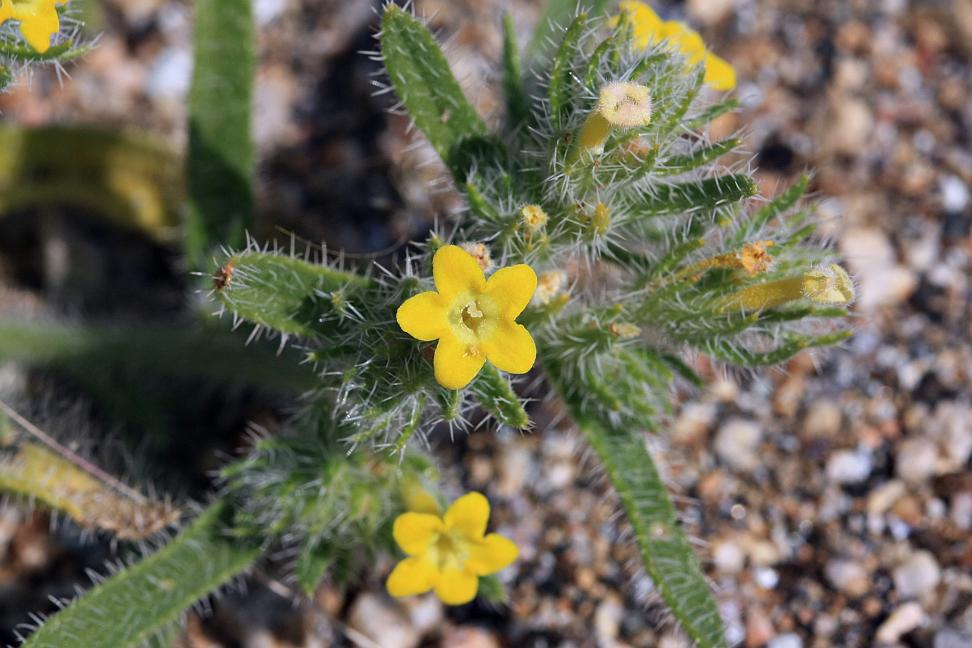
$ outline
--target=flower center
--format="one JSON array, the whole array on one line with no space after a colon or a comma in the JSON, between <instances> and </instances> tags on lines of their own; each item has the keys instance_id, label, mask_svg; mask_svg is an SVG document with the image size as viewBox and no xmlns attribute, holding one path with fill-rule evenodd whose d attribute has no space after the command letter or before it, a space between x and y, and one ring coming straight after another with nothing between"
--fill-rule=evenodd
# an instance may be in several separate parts
<instances>
[{"instance_id":1,"label":"flower center","mask_svg":"<svg viewBox=\"0 0 972 648\"><path fill-rule=\"evenodd\" d=\"M448 531L440 532L433 544L432 558L440 571L451 570L460 570L465 564L468 554L467 543L462 537L457 537Z\"/></svg>"},{"instance_id":2,"label":"flower center","mask_svg":"<svg viewBox=\"0 0 972 648\"><path fill-rule=\"evenodd\" d=\"M475 300L471 300L461 309L461 317L463 324L473 332L478 332L479 328L484 320L484 314Z\"/></svg>"}]
</instances>

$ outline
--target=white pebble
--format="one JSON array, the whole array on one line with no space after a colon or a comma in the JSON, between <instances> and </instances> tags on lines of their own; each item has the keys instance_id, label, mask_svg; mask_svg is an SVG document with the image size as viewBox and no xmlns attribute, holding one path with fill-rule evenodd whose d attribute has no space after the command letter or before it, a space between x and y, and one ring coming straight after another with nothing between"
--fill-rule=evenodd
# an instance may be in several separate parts
<instances>
[{"instance_id":1,"label":"white pebble","mask_svg":"<svg viewBox=\"0 0 972 648\"><path fill-rule=\"evenodd\" d=\"M927 551L921 550L915 552L892 572L895 588L900 596L907 598L920 597L934 590L940 581L941 573L940 567L931 553Z\"/></svg>"}]
</instances>

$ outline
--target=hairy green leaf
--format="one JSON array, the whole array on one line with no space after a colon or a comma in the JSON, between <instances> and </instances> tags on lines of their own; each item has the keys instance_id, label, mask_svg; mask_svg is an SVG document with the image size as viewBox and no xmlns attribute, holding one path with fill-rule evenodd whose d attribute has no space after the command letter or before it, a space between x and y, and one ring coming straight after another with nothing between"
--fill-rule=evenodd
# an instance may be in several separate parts
<instances>
[{"instance_id":1,"label":"hairy green leaf","mask_svg":"<svg viewBox=\"0 0 972 648\"><path fill-rule=\"evenodd\" d=\"M676 511L640 431L632 427L612 424L608 415L596 416L583 406L575 388L565 383L565 378L556 362L546 358L544 365L555 386L563 397L573 418L598 456L621 501L634 532L645 567L666 604L687 634L702 648L721 648L727 645L718 609L695 554L678 521Z\"/></svg>"},{"instance_id":2,"label":"hairy green leaf","mask_svg":"<svg viewBox=\"0 0 972 648\"><path fill-rule=\"evenodd\" d=\"M519 49L513 18L509 13L505 13L503 19L503 76L502 80L507 112L508 123L513 128L519 127L526 122L529 114L529 103L523 83L523 75Z\"/></svg>"},{"instance_id":3,"label":"hairy green leaf","mask_svg":"<svg viewBox=\"0 0 972 648\"><path fill-rule=\"evenodd\" d=\"M417 19L396 5L389 5L385 10L382 22L381 49L392 85L418 127L423 132L458 182L464 182L472 160L484 151L495 155L498 144L490 135L485 124L465 97L442 51L426 27Z\"/></svg>"},{"instance_id":4,"label":"hairy green leaf","mask_svg":"<svg viewBox=\"0 0 972 648\"><path fill-rule=\"evenodd\" d=\"M739 146L742 142L737 138L729 138L713 144L701 146L690 153L671 156L660 163L657 168L656 173L660 176L672 176L688 172L709 164Z\"/></svg>"},{"instance_id":5,"label":"hairy green leaf","mask_svg":"<svg viewBox=\"0 0 972 648\"><path fill-rule=\"evenodd\" d=\"M252 89L255 67L255 37L250 0L222 0L218 2L196 2L194 28L194 69L189 97L187 178L189 197L189 207L186 228L186 249L191 266L201 268L213 250L223 245L236 249L243 245L246 231L252 225L254 154L250 132Z\"/></svg>"},{"instance_id":6,"label":"hairy green leaf","mask_svg":"<svg viewBox=\"0 0 972 648\"><path fill-rule=\"evenodd\" d=\"M631 209L642 215L652 215L688 212L731 204L756 194L757 189L753 180L746 175L732 174L702 180L671 184L664 184L653 186L651 192L631 202Z\"/></svg>"},{"instance_id":7,"label":"hairy green leaf","mask_svg":"<svg viewBox=\"0 0 972 648\"><path fill-rule=\"evenodd\" d=\"M182 615L187 608L248 568L260 555L262 549L246 542L230 540L224 533L226 518L231 512L225 503L217 501L172 541L163 548L111 577L53 616L27 639L26 648L126 648L140 645Z\"/></svg>"}]
</instances>

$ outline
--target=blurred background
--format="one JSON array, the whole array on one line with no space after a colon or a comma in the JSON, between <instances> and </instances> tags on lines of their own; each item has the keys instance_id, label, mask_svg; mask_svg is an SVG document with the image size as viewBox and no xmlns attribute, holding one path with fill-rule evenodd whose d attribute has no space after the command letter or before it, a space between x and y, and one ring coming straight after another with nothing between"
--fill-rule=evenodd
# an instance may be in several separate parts
<instances>
[{"instance_id":1,"label":"blurred background","mask_svg":"<svg viewBox=\"0 0 972 648\"><path fill-rule=\"evenodd\" d=\"M772 195L809 168L823 228L858 280L857 333L842 349L800 356L777 370L737 376L700 364L707 388L682 394L666 435L654 442L717 594L731 639L749 647L895 646L953 648L972 647L972 204L972 0L689 0L653 3L661 14L689 21L738 70L741 111L718 120L714 138L740 129L763 194ZM177 245L187 95L191 66L191 3L156 0L75 0L98 47L67 70L39 69L0 99L0 320L19 318L43 328L87 324L141 330L179 326L205 312L205 284L188 274ZM212 614L191 614L180 645L261 647L320 646L665 646L686 646L654 597L609 491L589 462L582 441L558 420L555 403L532 411L538 429L526 436L485 428L435 444L449 492L481 489L493 503L493 525L520 545L522 558L506 572L511 605L444 608L431 596L395 603L382 592L390 560L347 589L323 583L313 601L298 601L273 577L273 562L213 604ZM261 49L252 126L258 147L258 240L306 240L386 263L461 207L429 148L412 145L406 118L389 114L392 98L372 94L380 65L359 52L375 49L376 4L368 0L254 0ZM51 433L142 488L201 501L212 488L211 472L241 450L249 422L271 427L295 407L293 384L259 388L233 370L198 372L139 367L118 357L27 348L0 340L0 396ZM50 596L67 596L117 554L104 536L83 536L41 512L8 505L0 510L0 643L10 643L31 612L51 612ZM416 5L449 40L449 59L482 114L496 113L501 11L508 8L525 36L541 10L541 0L416 0ZM119 132L136 134L137 146L117 144Z\"/></svg>"}]
</instances>

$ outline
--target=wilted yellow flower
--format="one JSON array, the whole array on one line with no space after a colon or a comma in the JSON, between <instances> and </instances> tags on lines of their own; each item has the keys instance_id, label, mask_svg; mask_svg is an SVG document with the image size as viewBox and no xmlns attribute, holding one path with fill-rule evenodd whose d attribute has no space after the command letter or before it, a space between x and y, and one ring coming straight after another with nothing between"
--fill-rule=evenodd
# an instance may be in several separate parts
<instances>
[{"instance_id":1,"label":"wilted yellow flower","mask_svg":"<svg viewBox=\"0 0 972 648\"><path fill-rule=\"evenodd\" d=\"M635 43L639 48L646 48L655 42L666 41L677 51L687 58L689 65L703 64L705 69L704 81L716 90L727 91L736 87L736 74L734 68L726 61L720 57L707 51L703 40L699 34L688 26L678 21L663 21L648 4L634 0L624 0L619 7L622 12L627 14L633 27Z\"/></svg>"},{"instance_id":2,"label":"wilted yellow flower","mask_svg":"<svg viewBox=\"0 0 972 648\"><path fill-rule=\"evenodd\" d=\"M518 548L512 541L496 533L485 534L490 511L488 499L478 492L471 492L457 499L440 518L438 514L410 512L401 515L394 521L393 532L396 543L409 556L397 564L388 578L386 587L391 596L400 597L422 594L432 590L447 605L462 605L474 599L478 590L479 577L495 573L510 565L518 557Z\"/></svg>"},{"instance_id":3,"label":"wilted yellow flower","mask_svg":"<svg viewBox=\"0 0 972 648\"><path fill-rule=\"evenodd\" d=\"M839 305L850 303L855 298L855 292L853 282L849 275L840 265L831 263L827 267L822 266L806 273L803 278L802 292L806 298L819 303Z\"/></svg>"},{"instance_id":4,"label":"wilted yellow flower","mask_svg":"<svg viewBox=\"0 0 972 648\"><path fill-rule=\"evenodd\" d=\"M818 303L832 305L845 305L854 300L855 292L852 279L842 267L836 264L830 264L809 271L800 276L790 277L749 286L729 297L723 308L735 307L747 310L760 310L772 308L801 299L805 299Z\"/></svg>"},{"instance_id":5,"label":"wilted yellow flower","mask_svg":"<svg viewBox=\"0 0 972 648\"><path fill-rule=\"evenodd\" d=\"M548 216L544 210L539 205L533 204L527 204L521 210L521 214L524 223L529 231L536 231L544 227L548 220Z\"/></svg>"},{"instance_id":6,"label":"wilted yellow flower","mask_svg":"<svg viewBox=\"0 0 972 648\"><path fill-rule=\"evenodd\" d=\"M528 304L537 286L537 276L529 266L522 264L499 269L487 281L477 261L467 252L454 244L440 247L433 259L433 275L437 291L424 292L407 299L397 310L397 320L402 330L420 340L427 341L438 340L434 356L434 374L439 384L448 389L462 389L475 377L487 360L503 371L519 374L528 372L536 360L536 348L532 337L526 328L515 321Z\"/></svg>"},{"instance_id":7,"label":"wilted yellow flower","mask_svg":"<svg viewBox=\"0 0 972 648\"><path fill-rule=\"evenodd\" d=\"M767 248L774 246L774 241L756 241L745 245L739 253L738 259L741 266L748 274L753 275L761 273L766 271L772 262L772 258L767 252Z\"/></svg>"},{"instance_id":8,"label":"wilted yellow flower","mask_svg":"<svg viewBox=\"0 0 972 648\"><path fill-rule=\"evenodd\" d=\"M59 20L56 5L64 4L67 0L0 0L0 25L9 20L20 21L20 33L32 48L39 53L44 53L49 49L51 37L59 31Z\"/></svg>"},{"instance_id":9,"label":"wilted yellow flower","mask_svg":"<svg viewBox=\"0 0 972 648\"><path fill-rule=\"evenodd\" d=\"M556 270L543 273L539 276L538 286L534 297L534 301L541 305L549 304L566 286L568 277L565 271Z\"/></svg>"}]
</instances>

